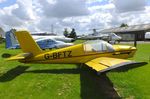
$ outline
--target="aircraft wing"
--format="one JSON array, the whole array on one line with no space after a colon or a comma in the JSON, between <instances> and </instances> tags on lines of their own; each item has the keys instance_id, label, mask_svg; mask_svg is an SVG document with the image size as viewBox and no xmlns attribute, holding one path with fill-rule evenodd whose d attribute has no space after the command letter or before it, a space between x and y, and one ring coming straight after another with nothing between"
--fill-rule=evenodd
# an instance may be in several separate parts
<instances>
[{"instance_id":1,"label":"aircraft wing","mask_svg":"<svg viewBox=\"0 0 150 99\"><path fill-rule=\"evenodd\" d=\"M30 53L22 53L15 56L12 56L12 57L5 59L9 61L14 60L19 60L24 59L33 55Z\"/></svg>"},{"instance_id":2,"label":"aircraft wing","mask_svg":"<svg viewBox=\"0 0 150 99\"><path fill-rule=\"evenodd\" d=\"M101 58L97 58L92 60L85 63L87 65L98 72L99 73L107 71L112 69L126 65L138 63L130 60L128 60L115 58L103 57L99 57Z\"/></svg>"}]
</instances>

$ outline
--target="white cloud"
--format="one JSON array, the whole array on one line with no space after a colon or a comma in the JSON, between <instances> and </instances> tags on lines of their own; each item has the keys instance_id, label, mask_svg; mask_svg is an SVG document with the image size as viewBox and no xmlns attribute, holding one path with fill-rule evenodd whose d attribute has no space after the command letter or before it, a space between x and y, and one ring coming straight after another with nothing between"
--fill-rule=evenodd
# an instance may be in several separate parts
<instances>
[{"instance_id":1,"label":"white cloud","mask_svg":"<svg viewBox=\"0 0 150 99\"><path fill-rule=\"evenodd\" d=\"M124 12L135 11L144 10L144 9L146 5L146 0L114 0L114 5L115 3L116 9L120 12Z\"/></svg>"},{"instance_id":2,"label":"white cloud","mask_svg":"<svg viewBox=\"0 0 150 99\"><path fill-rule=\"evenodd\" d=\"M6 1L7 0L0 0L0 3L2 3Z\"/></svg>"},{"instance_id":3,"label":"white cloud","mask_svg":"<svg viewBox=\"0 0 150 99\"><path fill-rule=\"evenodd\" d=\"M22 20L28 20L35 19L34 12L33 14L32 0L17 0L17 5L18 5L16 9L12 10L12 14L21 19Z\"/></svg>"},{"instance_id":4,"label":"white cloud","mask_svg":"<svg viewBox=\"0 0 150 99\"><path fill-rule=\"evenodd\" d=\"M102 29L111 27L118 26L122 23L126 23L130 25L137 24L150 23L150 13L149 15L150 10L150 6L146 6L145 1L143 0L110 0L106 3L103 2L103 0L41 0L17 0L16 3L10 6L2 8L0 8L0 17L1 21L0 26L8 30L11 28L18 28L16 29L22 28L29 29L29 31L51 31L51 25L53 24L55 33L59 33L62 34L65 27L69 28L67 29L75 28L78 34L81 33L88 33L93 31L89 31L89 29L96 28ZM91 5L96 3L99 2L98 4L94 5ZM99 5L99 3L104 3L104 4Z\"/></svg>"},{"instance_id":5,"label":"white cloud","mask_svg":"<svg viewBox=\"0 0 150 99\"><path fill-rule=\"evenodd\" d=\"M23 25L24 22L20 19L14 16L13 16L11 12L12 12L12 10L16 9L17 5L16 4L9 7L6 7L2 9L0 9L0 17L2 25L6 27L6 26L10 28L11 26L12 28L16 26L17 27Z\"/></svg>"},{"instance_id":6,"label":"white cloud","mask_svg":"<svg viewBox=\"0 0 150 99\"><path fill-rule=\"evenodd\" d=\"M43 13L48 17L53 17L62 18L69 17L78 16L87 15L88 13L88 9L86 7L84 0L58 0L54 3L49 3L48 1L44 0L41 2Z\"/></svg>"}]
</instances>

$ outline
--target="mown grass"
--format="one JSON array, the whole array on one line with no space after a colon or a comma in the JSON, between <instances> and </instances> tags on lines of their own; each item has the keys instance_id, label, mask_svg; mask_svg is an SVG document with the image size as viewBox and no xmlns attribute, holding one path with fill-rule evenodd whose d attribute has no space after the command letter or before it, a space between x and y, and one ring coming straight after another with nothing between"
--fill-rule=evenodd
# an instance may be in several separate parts
<instances>
[{"instance_id":1,"label":"mown grass","mask_svg":"<svg viewBox=\"0 0 150 99\"><path fill-rule=\"evenodd\" d=\"M80 67L80 65L72 64L26 64L20 63L16 61L5 61L5 59L1 57L0 58L0 99L81 99L79 98L86 99L93 99L91 98L97 99L101 98L102 99L109 97L111 97L111 95L103 95L108 93L103 93L103 89L105 89L101 83L99 83L99 81L101 82L105 81L109 80L105 76L101 77L97 76L93 71L88 68L85 67L87 66ZM4 48L4 44L0 44L0 56L1 56L5 53L13 54L14 55L22 51L20 50L8 50ZM111 85L110 85L108 81L108 86L110 86L110 90L113 90ZM83 41L79 41L77 42L81 42Z\"/></svg>"},{"instance_id":2,"label":"mown grass","mask_svg":"<svg viewBox=\"0 0 150 99\"><path fill-rule=\"evenodd\" d=\"M137 98L141 99L145 98L145 99L149 98L150 86L149 87L150 82L149 78L150 74L150 69L149 64L142 67L135 68L124 72L121 72L117 70L114 70L106 74L107 75L103 74L99 76L97 76L95 72L87 67L86 66L82 66L75 64L23 64L16 61L5 61L5 59L1 57L0 57L0 99L36 99L45 99L49 98L50 99L101 99L114 98L118 98L116 91L112 88L114 87L116 88L118 93L124 98ZM149 51L150 47L149 44L142 44L138 45L138 51L134 58L137 61L147 61L148 63ZM20 50L6 50L4 47L4 43L0 45L0 56L4 53L9 53L14 55L22 51ZM75 43L79 43L84 41L78 41Z\"/></svg>"},{"instance_id":3,"label":"mown grass","mask_svg":"<svg viewBox=\"0 0 150 99\"><path fill-rule=\"evenodd\" d=\"M127 70L129 71L124 71L120 72L116 70L112 71L107 74L111 81L113 82L114 86L117 90L121 96L122 98L137 99L150 99L150 78L150 60L150 44L138 44L137 49L139 50L136 53L136 54L133 59L134 60L141 62L147 62L148 64L137 68L131 69Z\"/></svg>"},{"instance_id":4,"label":"mown grass","mask_svg":"<svg viewBox=\"0 0 150 99\"><path fill-rule=\"evenodd\" d=\"M13 99L11 98L18 99L22 98L25 99L45 99L49 98L54 99L60 98L65 99L65 98L74 97L79 98L80 88L79 83L81 82L75 82L73 81L78 81L80 78L79 74L75 71L76 69L76 65L63 65L55 64L51 65L47 64L23 64L15 61L5 61L1 56L0 63L0 76L1 74L0 81L0 98L3 99ZM16 54L22 51L18 50L8 50L4 49L4 44L2 45L0 45L0 51L1 51L0 55L2 55L4 53ZM74 72L70 72L71 69Z\"/></svg>"}]
</instances>

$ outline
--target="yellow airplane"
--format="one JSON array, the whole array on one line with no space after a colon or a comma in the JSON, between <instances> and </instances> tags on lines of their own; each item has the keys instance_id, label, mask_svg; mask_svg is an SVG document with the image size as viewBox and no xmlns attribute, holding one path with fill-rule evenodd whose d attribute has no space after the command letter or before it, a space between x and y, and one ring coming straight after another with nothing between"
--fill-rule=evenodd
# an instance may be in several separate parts
<instances>
[{"instance_id":1,"label":"yellow airplane","mask_svg":"<svg viewBox=\"0 0 150 99\"><path fill-rule=\"evenodd\" d=\"M24 53L19 54L15 56L13 56L7 59L8 60L19 60L19 62L26 63L33 63L52 64L56 63L59 64L70 64L83 63L95 70L99 73L104 72L121 66L137 63L135 62L130 60L126 60L126 58L128 58L132 57L135 53L136 52L136 48L131 46L121 45L112 45L106 42L101 40L89 41L86 42L82 44L79 44L64 48L62 48L54 50L48 50L50 51L45 50L41 50L40 48L33 39L28 31L16 31L15 34L20 44L21 48Z\"/></svg>"}]
</instances>

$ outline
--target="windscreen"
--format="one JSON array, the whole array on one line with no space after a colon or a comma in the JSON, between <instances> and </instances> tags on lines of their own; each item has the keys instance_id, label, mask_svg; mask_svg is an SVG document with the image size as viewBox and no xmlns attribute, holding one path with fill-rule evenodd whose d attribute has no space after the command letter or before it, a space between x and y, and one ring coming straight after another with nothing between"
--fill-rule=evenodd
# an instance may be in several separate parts
<instances>
[{"instance_id":1,"label":"windscreen","mask_svg":"<svg viewBox=\"0 0 150 99\"><path fill-rule=\"evenodd\" d=\"M110 52L114 51L113 46L110 44L104 41L100 40L95 40L93 41L89 41L84 43L84 51L87 52Z\"/></svg>"}]
</instances>

